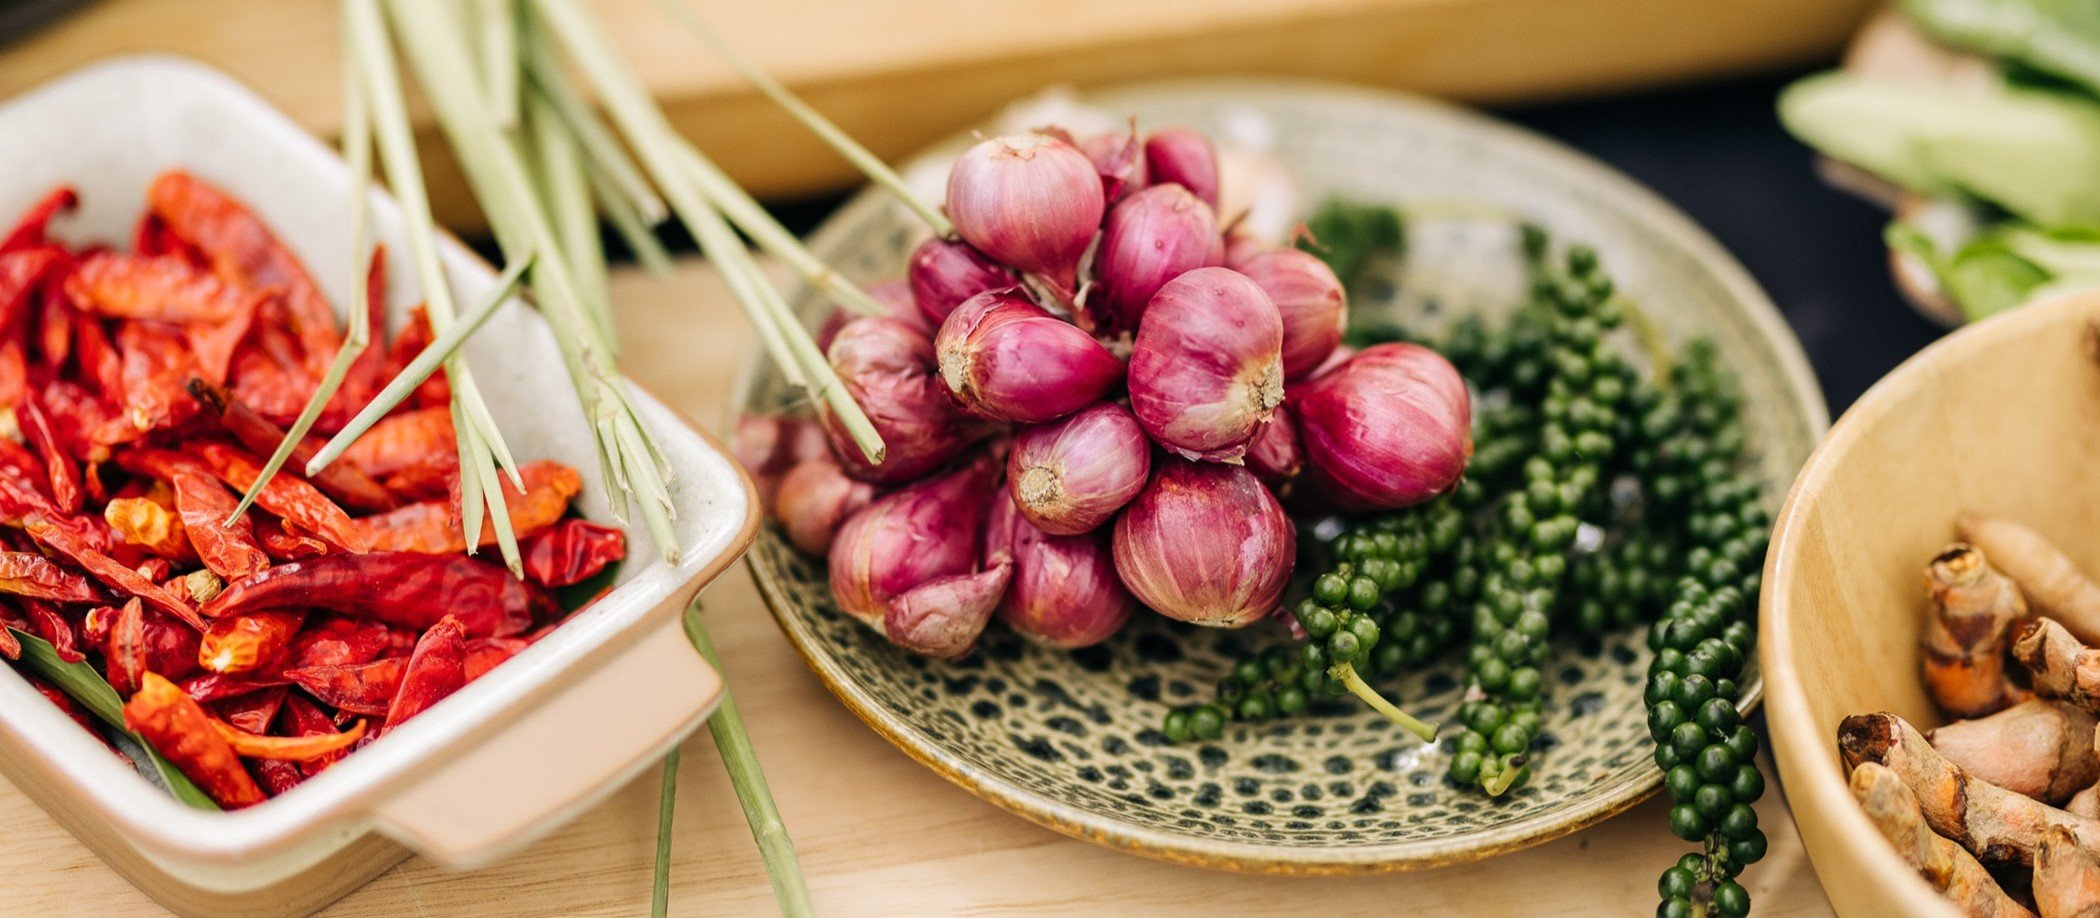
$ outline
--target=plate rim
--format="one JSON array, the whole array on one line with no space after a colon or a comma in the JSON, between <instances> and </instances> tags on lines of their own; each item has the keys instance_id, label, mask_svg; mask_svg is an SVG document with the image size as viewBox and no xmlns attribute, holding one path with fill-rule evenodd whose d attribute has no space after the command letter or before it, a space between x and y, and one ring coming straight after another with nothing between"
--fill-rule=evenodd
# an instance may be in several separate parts
<instances>
[{"instance_id":1,"label":"plate rim","mask_svg":"<svg viewBox=\"0 0 2100 918\"><path fill-rule=\"evenodd\" d=\"M1514 852L1579 832L1643 803L1662 787L1662 770L1645 757L1588 802L1461 835L1352 847L1286 847L1253 842L1198 838L1134 824L1042 795L967 764L879 704L833 659L816 646L816 635L785 607L794 603L786 586L747 553L746 562L769 613L804 662L834 696L880 736L926 767L977 797L1052 830L1110 848L1170 862L1244 873L1319 876L1396 873L1458 865ZM1318 80L1226 77L1150 80L1081 92L1080 103L1111 108L1138 100L1177 96L1247 99L1252 96L1292 96L1373 107L1451 123L1454 127L1556 162L1618 204L1625 215L1676 242L1684 255L1709 273L1776 361L1793 410L1816 442L1831 428L1827 403L1798 339L1774 303L1743 266L1702 227L1658 193L1598 159L1537 132L1460 105L1407 93ZM879 190L865 187L810 234L811 248L820 248L851 213L887 205ZM755 355L738 374L731 402L733 412L747 404L764 359ZM1737 707L1747 715L1762 702L1764 683L1761 669L1744 689ZM960 131L907 157L906 167L957 144L968 134ZM776 538L769 528L760 538Z\"/></svg>"}]
</instances>

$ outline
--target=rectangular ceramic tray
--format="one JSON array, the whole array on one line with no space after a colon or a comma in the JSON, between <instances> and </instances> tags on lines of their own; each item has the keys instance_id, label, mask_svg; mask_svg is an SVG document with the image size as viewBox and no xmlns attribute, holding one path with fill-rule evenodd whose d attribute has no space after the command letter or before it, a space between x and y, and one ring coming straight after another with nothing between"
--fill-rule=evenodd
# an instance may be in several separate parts
<instances>
[{"instance_id":1,"label":"rectangular ceramic tray","mask_svg":"<svg viewBox=\"0 0 2100 918\"><path fill-rule=\"evenodd\" d=\"M630 550L616 589L525 651L410 723L283 796L246 810L221 814L188 808L118 760L8 668L0 667L0 770L141 889L178 911L218 915L303 913L324 906L413 852L461 869L498 858L586 808L687 735L713 709L721 681L685 641L679 615L697 591L740 555L754 534L758 518L748 478L718 445L643 392L635 397L671 463L680 561L668 565L642 528L630 529ZM353 276L348 221L348 173L340 159L246 89L202 65L170 58L134 57L86 68L0 106L0 220L7 220L57 184L77 187L83 206L53 225L68 241L125 244L151 179L169 168L185 168L245 201L301 256L332 303L347 303ZM548 457L579 469L586 482L579 509L593 520L612 517L593 444L551 334L535 311L515 302L499 311L465 349L491 409L520 461ZM373 234L396 258L387 306L394 325L421 298L406 260L400 211L374 191ZM461 302L472 302L492 287L494 272L468 250L448 240L443 255Z\"/></svg>"}]
</instances>

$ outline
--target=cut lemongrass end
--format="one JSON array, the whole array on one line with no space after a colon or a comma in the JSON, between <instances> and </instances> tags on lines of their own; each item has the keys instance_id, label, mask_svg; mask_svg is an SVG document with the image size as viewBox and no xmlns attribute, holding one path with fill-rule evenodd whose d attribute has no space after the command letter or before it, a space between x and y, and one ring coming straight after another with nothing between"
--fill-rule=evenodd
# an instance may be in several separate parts
<instances>
[{"instance_id":1,"label":"cut lemongrass end","mask_svg":"<svg viewBox=\"0 0 2100 918\"><path fill-rule=\"evenodd\" d=\"M306 467L306 474L312 475L336 459L375 424L403 402L502 305L512 298L526 270L536 259L528 254L509 265L498 278L496 289L463 320L455 323L440 334L398 374L316 454ZM474 429L471 424L461 423L461 429Z\"/></svg>"},{"instance_id":2,"label":"cut lemongrass end","mask_svg":"<svg viewBox=\"0 0 2100 918\"><path fill-rule=\"evenodd\" d=\"M1421 720L1393 705L1361 678L1352 665L1344 663L1331 668L1328 674L1339 679L1349 691L1375 710L1425 742L1434 742L1440 726Z\"/></svg>"},{"instance_id":3,"label":"cut lemongrass end","mask_svg":"<svg viewBox=\"0 0 2100 918\"><path fill-rule=\"evenodd\" d=\"M939 209L930 205L913 192L906 181L882 160L777 80L759 68L719 38L707 24L677 0L655 0L657 6L693 33L744 79L825 141L836 152L855 166L869 181L890 192L898 201L924 221L936 236L948 237L954 234L953 225Z\"/></svg>"}]
</instances>

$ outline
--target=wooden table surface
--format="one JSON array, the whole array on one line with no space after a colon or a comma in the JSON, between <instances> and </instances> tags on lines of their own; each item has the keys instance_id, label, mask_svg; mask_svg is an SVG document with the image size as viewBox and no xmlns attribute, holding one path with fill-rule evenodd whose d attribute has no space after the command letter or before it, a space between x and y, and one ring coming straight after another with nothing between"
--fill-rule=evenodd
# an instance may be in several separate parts
<instances>
[{"instance_id":1,"label":"wooden table surface","mask_svg":"<svg viewBox=\"0 0 2100 918\"><path fill-rule=\"evenodd\" d=\"M705 596L711 628L821 913L836 915L1018 914L1298 914L1317 906L1330 914L1574 915L1651 913L1658 873L1689 848L1668 832L1666 801L1658 799L1574 836L1492 861L1417 874L1336 880L1240 876L1140 859L1039 828L940 779L864 727L804 668L763 607L742 567L724 576ZM493 867L454 875L413 857L327 911L338 916L461 915L505 916L636 915L648 909L655 837L658 773L651 771L572 823ZM629 370L638 380L702 423L720 426L732 378L757 348L726 291L705 264L687 260L668 283L626 270L614 279ZM672 900L674 914L767 914L773 909L771 892L719 758L704 730L685 744L677 811ZM0 887L0 914L142 915L162 912L12 787L0 780L0 858L8 877ZM1778 792L1757 805L1771 841L1769 856L1744 878L1762 915L1827 914L1827 904Z\"/></svg>"},{"instance_id":2,"label":"wooden table surface","mask_svg":"<svg viewBox=\"0 0 2100 918\"><path fill-rule=\"evenodd\" d=\"M1089 87L1132 80L1213 75L1292 76L1359 82L1475 101L1533 100L1780 67L1833 57L1876 0L997 0L678 0L705 14L720 33L882 156L900 158L1020 97L1057 83ZM317 134L332 135L341 122L334 1L330 0L100 0L34 38L0 51L0 98L82 65L121 52L163 52L195 57L223 68ZM762 196L831 191L857 182L847 165L754 92L647 0L577 0L596 7L629 60L678 126L744 185ZM433 158L432 194L441 218L457 227L479 222L435 134L421 148Z\"/></svg>"}]
</instances>

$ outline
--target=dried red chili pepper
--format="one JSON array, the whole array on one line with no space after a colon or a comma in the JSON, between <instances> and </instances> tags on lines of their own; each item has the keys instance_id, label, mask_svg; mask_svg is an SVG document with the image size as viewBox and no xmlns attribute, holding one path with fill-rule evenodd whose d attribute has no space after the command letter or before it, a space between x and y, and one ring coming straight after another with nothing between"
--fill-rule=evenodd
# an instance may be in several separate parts
<instances>
[{"instance_id":1,"label":"dried red chili pepper","mask_svg":"<svg viewBox=\"0 0 2100 918\"><path fill-rule=\"evenodd\" d=\"M307 370L316 377L325 371L340 343L334 312L297 256L238 200L184 172L173 170L157 178L148 191L148 207L178 237L188 242L206 257L218 275L254 289L282 290L285 312L304 350Z\"/></svg>"},{"instance_id":2,"label":"dried red chili pepper","mask_svg":"<svg viewBox=\"0 0 2100 918\"><path fill-rule=\"evenodd\" d=\"M61 441L70 453L92 463L108 458L110 446L135 440L140 432L121 416L117 399L105 400L83 387L64 379L51 379L42 385L40 393L43 405Z\"/></svg>"},{"instance_id":3,"label":"dried red chili pepper","mask_svg":"<svg viewBox=\"0 0 2100 918\"><path fill-rule=\"evenodd\" d=\"M224 738L213 728L210 717L196 701L159 674L148 672L124 708L126 726L137 733L223 807L238 808L260 803L266 798Z\"/></svg>"},{"instance_id":4,"label":"dried red chili pepper","mask_svg":"<svg viewBox=\"0 0 2100 918\"><path fill-rule=\"evenodd\" d=\"M242 579L267 568L271 562L256 538L253 519L247 513L227 521L239 502L217 479L208 476L201 468L175 468L170 471L176 506L189 541L207 568L229 581Z\"/></svg>"},{"instance_id":5,"label":"dried red chili pepper","mask_svg":"<svg viewBox=\"0 0 2100 918\"><path fill-rule=\"evenodd\" d=\"M19 339L0 335L0 405L13 406L25 400L30 390L27 362Z\"/></svg>"},{"instance_id":6,"label":"dried red chili pepper","mask_svg":"<svg viewBox=\"0 0 2100 918\"><path fill-rule=\"evenodd\" d=\"M133 230L132 251L140 255L171 255L180 257L194 265L208 268L208 262L202 253L175 235L158 216L149 211L141 216Z\"/></svg>"},{"instance_id":7,"label":"dried red chili pepper","mask_svg":"<svg viewBox=\"0 0 2100 918\"><path fill-rule=\"evenodd\" d=\"M0 468L13 473L31 482L47 482L47 473L40 458L24 446L9 438L0 437Z\"/></svg>"},{"instance_id":8,"label":"dried red chili pepper","mask_svg":"<svg viewBox=\"0 0 2100 918\"><path fill-rule=\"evenodd\" d=\"M252 758L297 762L312 762L346 750L364 736L367 727L363 721L356 722L349 731L337 733L332 726L328 733L293 736L267 736L232 722L216 724L220 734L237 754Z\"/></svg>"},{"instance_id":9,"label":"dried red chili pepper","mask_svg":"<svg viewBox=\"0 0 2100 918\"><path fill-rule=\"evenodd\" d=\"M321 703L345 712L377 716L385 714L398 690L409 661L409 657L392 657L359 664L319 665L292 668L285 671L284 676Z\"/></svg>"},{"instance_id":10,"label":"dried red chili pepper","mask_svg":"<svg viewBox=\"0 0 2100 918\"><path fill-rule=\"evenodd\" d=\"M250 733L265 733L281 708L289 692L288 687L282 686L214 703L210 709L227 723ZM235 752L247 755L236 745Z\"/></svg>"},{"instance_id":11,"label":"dried red chili pepper","mask_svg":"<svg viewBox=\"0 0 2100 918\"><path fill-rule=\"evenodd\" d=\"M257 520L255 524L255 538L270 559L280 562L297 560L330 553L335 549L323 541L314 537L290 531L281 521L266 518Z\"/></svg>"},{"instance_id":12,"label":"dried red chili pepper","mask_svg":"<svg viewBox=\"0 0 2100 918\"><path fill-rule=\"evenodd\" d=\"M17 419L26 438L39 454L46 469L50 486L49 493L58 508L68 514L79 512L85 501L79 469L61 447L51 425L38 400L33 393L17 405Z\"/></svg>"},{"instance_id":13,"label":"dried red chili pepper","mask_svg":"<svg viewBox=\"0 0 2100 918\"><path fill-rule=\"evenodd\" d=\"M432 343L435 337L424 306L418 305L411 310L409 321L389 347L385 376L390 379L400 374L410 362ZM440 368L416 388L408 403L425 408L448 407L450 400L449 381L444 370Z\"/></svg>"},{"instance_id":14,"label":"dried red chili pepper","mask_svg":"<svg viewBox=\"0 0 2100 918\"><path fill-rule=\"evenodd\" d=\"M62 249L47 245L0 254L0 329L16 329L26 316L30 297L53 272L63 269L71 260Z\"/></svg>"},{"instance_id":15,"label":"dried red chili pepper","mask_svg":"<svg viewBox=\"0 0 2100 918\"><path fill-rule=\"evenodd\" d=\"M471 640L466 643L463 670L465 681L472 682L531 645L531 641L521 637L490 637Z\"/></svg>"},{"instance_id":16,"label":"dried red chili pepper","mask_svg":"<svg viewBox=\"0 0 2100 918\"><path fill-rule=\"evenodd\" d=\"M554 588L569 586L597 575L610 565L624 558L626 547L624 532L620 529L572 518L564 520L521 544L523 569L527 578L543 586Z\"/></svg>"},{"instance_id":17,"label":"dried red chili pepper","mask_svg":"<svg viewBox=\"0 0 2100 918\"><path fill-rule=\"evenodd\" d=\"M255 501L258 506L347 551L362 552L369 550L367 540L346 512L305 480L286 470L282 470L264 484ZM207 442L195 445L192 449L220 479L235 488L244 491L255 483L260 473L260 463L228 444Z\"/></svg>"},{"instance_id":18,"label":"dried red chili pepper","mask_svg":"<svg viewBox=\"0 0 2100 918\"><path fill-rule=\"evenodd\" d=\"M110 624L107 650L105 654L109 681L120 695L129 694L142 684L143 677L150 671L147 655L143 607L139 599L133 598L125 602Z\"/></svg>"},{"instance_id":19,"label":"dried red chili pepper","mask_svg":"<svg viewBox=\"0 0 2100 918\"><path fill-rule=\"evenodd\" d=\"M366 663L378 658L390 649L393 640L392 631L388 626L372 620L331 615L322 616L319 624L311 625L294 637L287 654L292 666L343 665Z\"/></svg>"},{"instance_id":20,"label":"dried red chili pepper","mask_svg":"<svg viewBox=\"0 0 2100 918\"><path fill-rule=\"evenodd\" d=\"M375 244L366 274L367 310L363 318L366 324L368 345L352 363L326 409L333 420L331 427L338 429L369 402L390 378L387 373L388 356L385 344L385 311L387 280L386 252L384 246Z\"/></svg>"},{"instance_id":21,"label":"dried red chili pepper","mask_svg":"<svg viewBox=\"0 0 2100 918\"><path fill-rule=\"evenodd\" d=\"M61 186L51 192L30 207L4 237L0 237L0 254L48 244L47 229L51 220L59 214L76 209L79 199L77 193L71 186Z\"/></svg>"},{"instance_id":22,"label":"dried red chili pepper","mask_svg":"<svg viewBox=\"0 0 2100 918\"><path fill-rule=\"evenodd\" d=\"M250 672L277 659L286 652L305 620L305 612L295 610L270 610L214 619L199 641L198 664L210 671L233 674Z\"/></svg>"},{"instance_id":23,"label":"dried red chili pepper","mask_svg":"<svg viewBox=\"0 0 2100 918\"><path fill-rule=\"evenodd\" d=\"M516 579L500 567L460 555L431 555L401 552L329 555L282 564L231 585L203 609L210 619L274 608L319 608L422 631L449 614L457 617L470 636L506 636L524 631L559 611L551 596L540 588Z\"/></svg>"},{"instance_id":24,"label":"dried red chili pepper","mask_svg":"<svg viewBox=\"0 0 2100 918\"><path fill-rule=\"evenodd\" d=\"M190 392L219 423L247 448L261 454L275 452L285 435L285 430L237 400L225 389L200 379L190 381ZM398 506L400 502L382 485L353 466L338 461L325 467L310 480L317 488L349 507L364 511L384 511ZM320 442L309 436L294 448L285 467L302 470L318 451Z\"/></svg>"},{"instance_id":25,"label":"dried red chili pepper","mask_svg":"<svg viewBox=\"0 0 2100 918\"><path fill-rule=\"evenodd\" d=\"M251 336L252 346L239 350L235 357L231 388L236 398L275 423L289 425L296 419L314 390L316 381L297 365L272 356L267 344L280 336L265 324L255 329ZM315 425L317 430L328 430L325 417Z\"/></svg>"},{"instance_id":26,"label":"dried red chili pepper","mask_svg":"<svg viewBox=\"0 0 2100 918\"><path fill-rule=\"evenodd\" d=\"M15 630L27 631L29 623L25 620L20 620L18 612L5 603L0 603L0 657L10 660L19 660L21 653L21 646Z\"/></svg>"},{"instance_id":27,"label":"dried red chili pepper","mask_svg":"<svg viewBox=\"0 0 2100 918\"><path fill-rule=\"evenodd\" d=\"M0 552L0 593L64 602L94 602L102 595L87 579L38 554L25 552Z\"/></svg>"},{"instance_id":28,"label":"dried red chili pepper","mask_svg":"<svg viewBox=\"0 0 2100 918\"><path fill-rule=\"evenodd\" d=\"M120 497L108 501L104 506L103 517L122 542L139 547L168 559L194 563L197 557L185 529L183 520L175 513L154 500L144 497Z\"/></svg>"},{"instance_id":29,"label":"dried red chili pepper","mask_svg":"<svg viewBox=\"0 0 2100 918\"><path fill-rule=\"evenodd\" d=\"M67 662L80 662L86 658L80 649L82 645L78 629L56 606L42 600L24 597L20 602L22 610L28 617L30 626L29 631L45 640L52 645L60 658Z\"/></svg>"},{"instance_id":30,"label":"dried red chili pepper","mask_svg":"<svg viewBox=\"0 0 2100 918\"><path fill-rule=\"evenodd\" d=\"M175 593L174 589L166 585L174 573L173 564L168 559L160 557L148 557L136 561L132 566L133 570L147 580L160 584L180 601L187 603L185 595ZM119 548L133 548L133 546L124 545Z\"/></svg>"},{"instance_id":31,"label":"dried red chili pepper","mask_svg":"<svg viewBox=\"0 0 2100 918\"><path fill-rule=\"evenodd\" d=\"M425 711L465 685L465 630L457 618L447 615L423 633L407 663L398 689L388 708L384 722L377 732L383 735Z\"/></svg>"},{"instance_id":32,"label":"dried red chili pepper","mask_svg":"<svg viewBox=\"0 0 2100 918\"><path fill-rule=\"evenodd\" d=\"M144 322L127 322L118 326L117 343L121 356L122 401L124 417L137 433L173 427L195 416L198 407L186 392L185 381L198 372L198 365L178 332L167 326Z\"/></svg>"},{"instance_id":33,"label":"dried red chili pepper","mask_svg":"<svg viewBox=\"0 0 2100 918\"><path fill-rule=\"evenodd\" d=\"M213 702L242 696L268 689L290 685L290 681L279 674L274 674L267 678L256 678L257 673L240 676L208 672L190 676L182 680L180 684L184 691L200 702Z\"/></svg>"},{"instance_id":34,"label":"dried red chili pepper","mask_svg":"<svg viewBox=\"0 0 2100 918\"><path fill-rule=\"evenodd\" d=\"M287 761L268 759L252 761L252 771L258 782L272 799L282 795L304 782L306 776L298 763Z\"/></svg>"},{"instance_id":35,"label":"dried red chili pepper","mask_svg":"<svg viewBox=\"0 0 2100 918\"><path fill-rule=\"evenodd\" d=\"M83 316L73 323L75 361L81 369L81 373L101 397L112 400L121 399L123 392L121 357L102 322L91 317Z\"/></svg>"},{"instance_id":36,"label":"dried red chili pepper","mask_svg":"<svg viewBox=\"0 0 2100 918\"><path fill-rule=\"evenodd\" d=\"M176 256L143 256L103 253L81 259L66 281L66 289L83 311L116 319L147 320L179 324L196 323L220 323L253 313L270 294L234 283L200 269Z\"/></svg>"},{"instance_id":37,"label":"dried red chili pepper","mask_svg":"<svg viewBox=\"0 0 2100 918\"><path fill-rule=\"evenodd\" d=\"M27 524L27 531L39 544L63 556L121 594L142 599L159 611L185 622L201 633L207 626L196 611L161 587L79 540L66 531L41 520Z\"/></svg>"},{"instance_id":38,"label":"dried red chili pepper","mask_svg":"<svg viewBox=\"0 0 2100 918\"><path fill-rule=\"evenodd\" d=\"M464 551L467 546L454 510L456 502L418 502L387 513L355 520L356 526L373 550L450 554ZM580 475L573 469L557 463L543 461L524 464L518 471L526 487L521 493L505 477L501 482L513 532L521 540L545 531L561 520L572 498L582 489ZM478 545L487 546L497 542L493 523L484 519Z\"/></svg>"},{"instance_id":39,"label":"dried red chili pepper","mask_svg":"<svg viewBox=\"0 0 2100 918\"><path fill-rule=\"evenodd\" d=\"M382 419L344 451L340 460L376 479L383 479L398 472L427 462L433 454L456 458L457 442L449 406L397 412Z\"/></svg>"},{"instance_id":40,"label":"dried red chili pepper","mask_svg":"<svg viewBox=\"0 0 2100 918\"><path fill-rule=\"evenodd\" d=\"M37 349L40 353L39 367L45 374L56 375L70 356L76 326L87 319L83 316L77 316L63 292L62 285L53 283L51 279L65 275L66 269L62 267L51 271L39 288L42 293L38 310Z\"/></svg>"},{"instance_id":41,"label":"dried red chili pepper","mask_svg":"<svg viewBox=\"0 0 2100 918\"><path fill-rule=\"evenodd\" d=\"M298 737L329 737L340 733L333 719L317 705L301 696L295 695L288 698L284 711L280 716L280 724L286 735ZM344 748L318 756L300 763L300 769L305 776L310 777L324 770L347 754L348 749ZM360 720L352 727L362 734L365 724Z\"/></svg>"}]
</instances>

